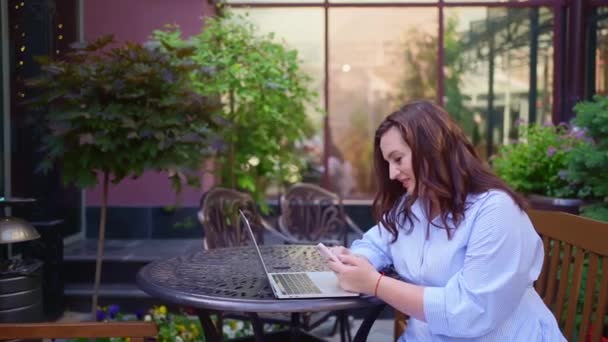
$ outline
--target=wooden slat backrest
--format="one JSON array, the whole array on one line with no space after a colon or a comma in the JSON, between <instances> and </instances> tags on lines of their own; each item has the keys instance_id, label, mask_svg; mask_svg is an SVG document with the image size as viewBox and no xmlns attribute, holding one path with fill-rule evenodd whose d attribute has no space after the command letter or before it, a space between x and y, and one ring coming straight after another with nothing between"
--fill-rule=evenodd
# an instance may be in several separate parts
<instances>
[{"instance_id":1,"label":"wooden slat backrest","mask_svg":"<svg viewBox=\"0 0 608 342\"><path fill-rule=\"evenodd\" d=\"M591 341L600 341L604 326L608 301L608 223L601 222L575 215L552 211L530 210L528 213L538 233L542 236L545 252L545 258L541 273L535 287L556 318L565 336L569 340L587 341L591 332ZM580 324L577 324L577 316L580 316Z\"/></svg>"},{"instance_id":2,"label":"wooden slat backrest","mask_svg":"<svg viewBox=\"0 0 608 342\"><path fill-rule=\"evenodd\" d=\"M0 324L0 340L9 339L31 339L54 338L93 338L130 337L132 342L143 342L146 337L156 337L158 330L156 325L151 322L88 322L66 323L54 323L8 323Z\"/></svg>"}]
</instances>

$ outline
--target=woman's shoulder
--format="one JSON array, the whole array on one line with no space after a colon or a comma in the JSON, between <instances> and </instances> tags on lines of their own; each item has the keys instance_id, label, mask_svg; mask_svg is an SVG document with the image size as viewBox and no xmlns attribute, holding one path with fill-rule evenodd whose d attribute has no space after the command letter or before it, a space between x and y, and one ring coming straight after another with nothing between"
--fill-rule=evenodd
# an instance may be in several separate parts
<instances>
[{"instance_id":1,"label":"woman's shoulder","mask_svg":"<svg viewBox=\"0 0 608 342\"><path fill-rule=\"evenodd\" d=\"M497 208L503 210L511 211L513 209L517 209L521 211L521 209L515 201L511 196L511 195L504 191L499 189L492 189L480 193L470 194L467 197L467 211L472 210L477 211L484 208Z\"/></svg>"}]
</instances>

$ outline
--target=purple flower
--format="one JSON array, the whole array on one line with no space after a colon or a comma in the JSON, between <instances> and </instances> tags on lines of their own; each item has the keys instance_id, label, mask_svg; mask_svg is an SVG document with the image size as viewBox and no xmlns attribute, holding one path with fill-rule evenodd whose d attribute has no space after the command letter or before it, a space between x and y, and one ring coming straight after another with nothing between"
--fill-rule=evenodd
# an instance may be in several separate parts
<instances>
[{"instance_id":1,"label":"purple flower","mask_svg":"<svg viewBox=\"0 0 608 342\"><path fill-rule=\"evenodd\" d=\"M96 312L96 321L100 322L105 320L106 316L105 311L101 309L98 308Z\"/></svg>"},{"instance_id":2,"label":"purple flower","mask_svg":"<svg viewBox=\"0 0 608 342\"><path fill-rule=\"evenodd\" d=\"M116 317L116 316L120 310L120 307L117 305L113 304L108 307L108 313L111 319L115 319Z\"/></svg>"},{"instance_id":3,"label":"purple flower","mask_svg":"<svg viewBox=\"0 0 608 342\"><path fill-rule=\"evenodd\" d=\"M523 118L519 118L514 121L514 125L517 126L525 124L525 120Z\"/></svg>"},{"instance_id":4,"label":"purple flower","mask_svg":"<svg viewBox=\"0 0 608 342\"><path fill-rule=\"evenodd\" d=\"M172 83L176 80L174 80L174 75L170 70L164 69L161 73L162 80L167 83Z\"/></svg>"},{"instance_id":5,"label":"purple flower","mask_svg":"<svg viewBox=\"0 0 608 342\"><path fill-rule=\"evenodd\" d=\"M557 149L555 147L551 146L547 149L547 156L550 157L554 155L557 151Z\"/></svg>"},{"instance_id":6,"label":"purple flower","mask_svg":"<svg viewBox=\"0 0 608 342\"><path fill-rule=\"evenodd\" d=\"M94 138L92 134L88 133L84 134L79 135L79 145L93 144L94 142Z\"/></svg>"},{"instance_id":7,"label":"purple flower","mask_svg":"<svg viewBox=\"0 0 608 342\"><path fill-rule=\"evenodd\" d=\"M143 309L138 309L135 313L137 321L138 320L142 320L144 316L145 313Z\"/></svg>"},{"instance_id":8,"label":"purple flower","mask_svg":"<svg viewBox=\"0 0 608 342\"><path fill-rule=\"evenodd\" d=\"M572 137L573 137L577 139L584 139L585 137L585 130L583 129L577 128L579 129L573 129L571 133Z\"/></svg>"}]
</instances>

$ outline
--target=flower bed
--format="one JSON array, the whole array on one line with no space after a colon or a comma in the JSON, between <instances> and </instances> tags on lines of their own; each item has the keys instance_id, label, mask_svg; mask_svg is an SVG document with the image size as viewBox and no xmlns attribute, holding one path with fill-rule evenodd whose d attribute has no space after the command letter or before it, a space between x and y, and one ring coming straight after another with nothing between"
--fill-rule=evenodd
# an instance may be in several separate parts
<instances>
[{"instance_id":1,"label":"flower bed","mask_svg":"<svg viewBox=\"0 0 608 342\"><path fill-rule=\"evenodd\" d=\"M159 331L155 341L162 342L205 342L205 336L199 320L192 309L180 308L178 313L168 311L167 307L163 305L155 306L147 311L139 310L134 313L122 313L118 305L108 305L110 306L100 307L97 311L96 320L100 322L105 321L133 321L137 320L152 321L157 325ZM250 336L253 336L253 329L250 322L233 319L223 319L222 333L225 340L233 339ZM101 338L95 340L99 342L128 342L130 338ZM267 324L263 327L265 331L276 331L284 328L283 326L276 324ZM90 339L70 339L69 342L86 342ZM217 317L212 316L213 323L217 322Z\"/></svg>"}]
</instances>

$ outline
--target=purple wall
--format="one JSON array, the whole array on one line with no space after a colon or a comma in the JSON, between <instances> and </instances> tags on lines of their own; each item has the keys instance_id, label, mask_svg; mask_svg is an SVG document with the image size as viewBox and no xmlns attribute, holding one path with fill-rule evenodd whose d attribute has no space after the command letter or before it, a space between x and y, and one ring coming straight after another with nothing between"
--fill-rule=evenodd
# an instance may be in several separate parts
<instances>
[{"instance_id":1,"label":"purple wall","mask_svg":"<svg viewBox=\"0 0 608 342\"><path fill-rule=\"evenodd\" d=\"M147 40L153 30L161 28L166 24L178 24L182 30L183 36L187 37L200 32L203 23L202 18L214 14L214 8L205 0L88 0L83 2L84 8L84 40L90 41L104 34L113 34L117 42L143 42ZM176 203L176 196L165 173L150 172L135 180L125 180L117 185L111 185L108 202L109 206L159 206L172 205ZM213 183L212 177L201 175L202 185L200 189L185 188L180 196L180 204L196 206L203 191L209 188ZM101 206L101 185L86 191L87 206Z\"/></svg>"}]
</instances>

